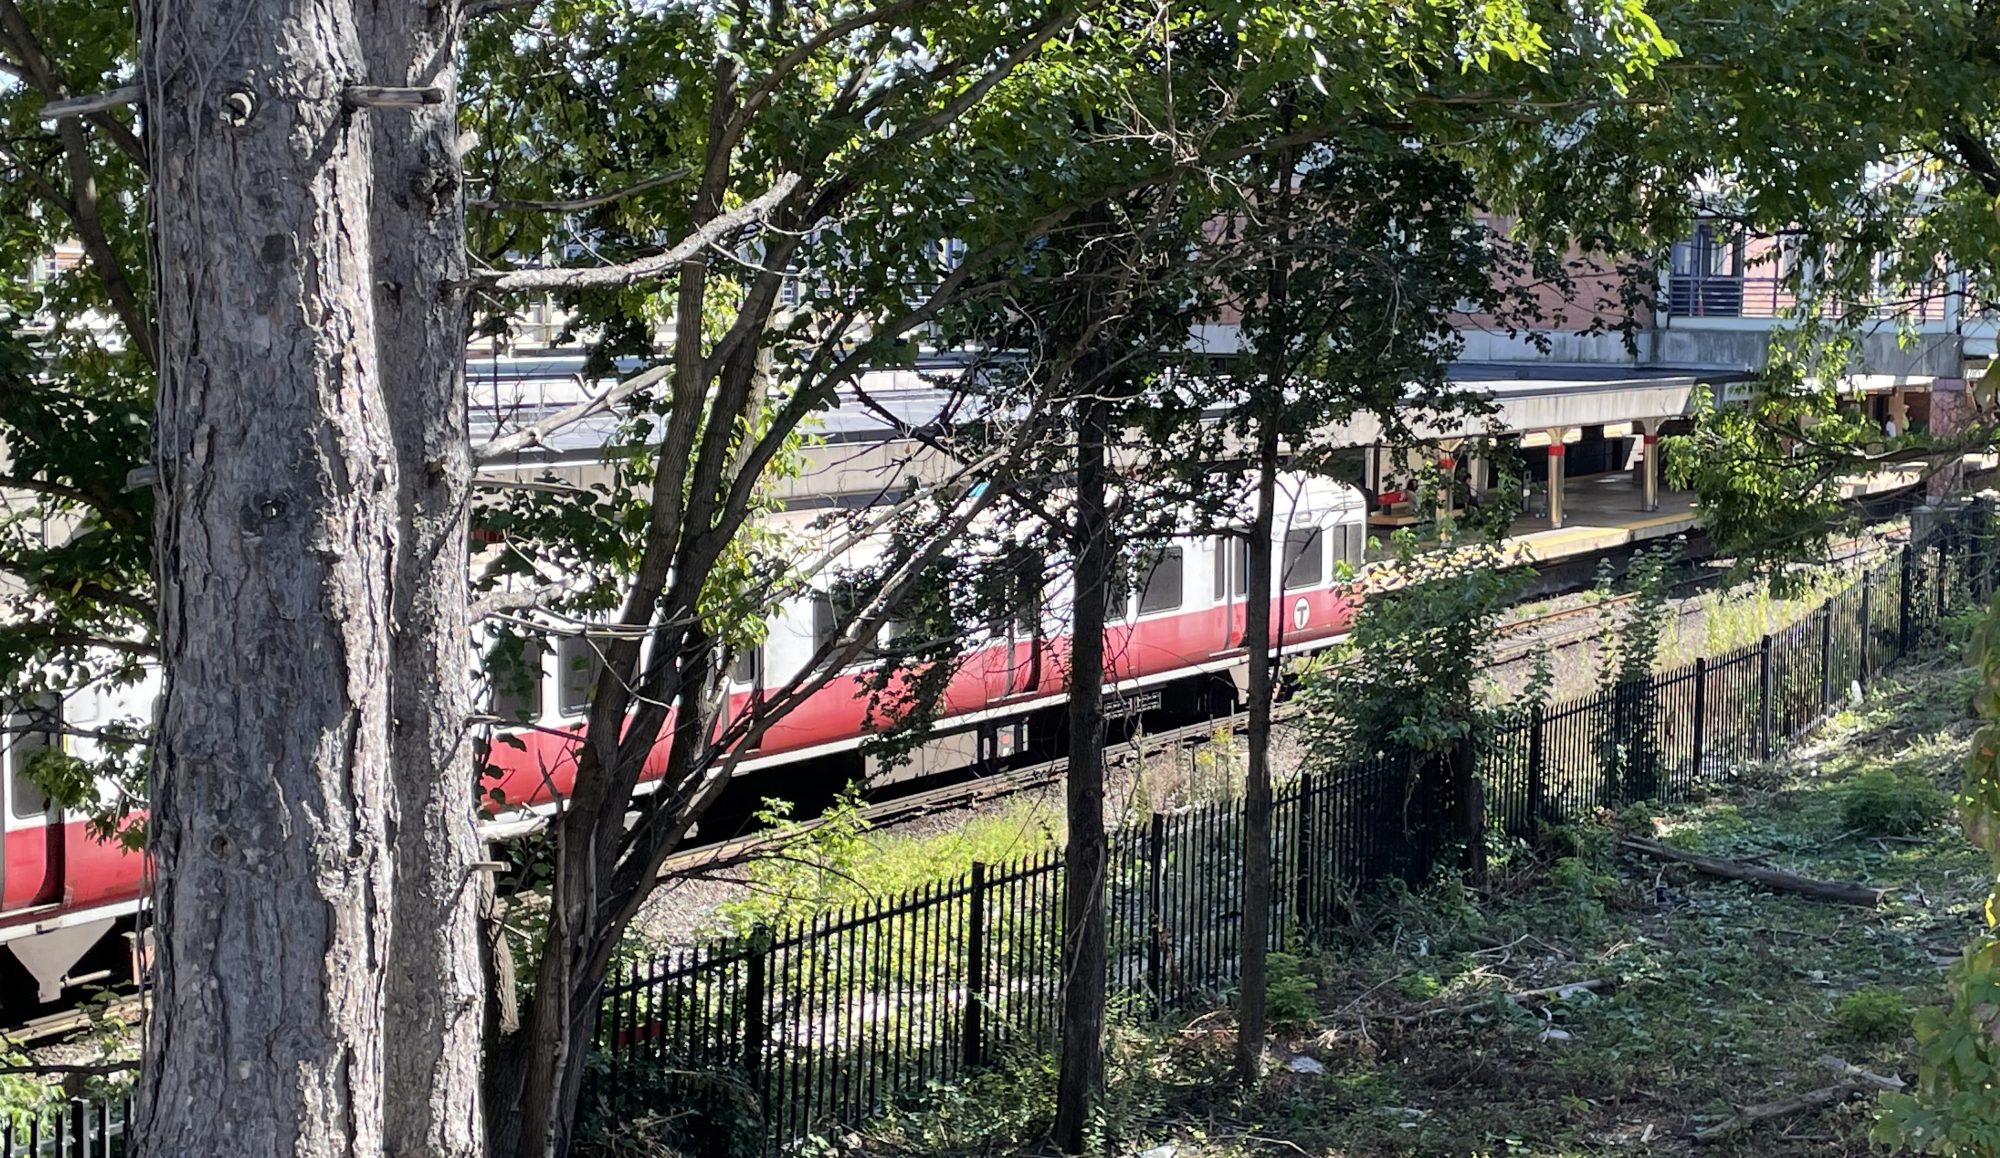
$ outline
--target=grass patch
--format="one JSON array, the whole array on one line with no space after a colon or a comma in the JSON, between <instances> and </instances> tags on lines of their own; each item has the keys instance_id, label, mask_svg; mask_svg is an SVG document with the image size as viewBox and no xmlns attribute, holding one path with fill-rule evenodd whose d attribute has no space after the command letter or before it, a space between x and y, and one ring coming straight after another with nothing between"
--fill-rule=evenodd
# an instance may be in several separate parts
<instances>
[{"instance_id":1,"label":"grass patch","mask_svg":"<svg viewBox=\"0 0 2000 1158\"><path fill-rule=\"evenodd\" d=\"M1828 725L1812 746L1707 802L1549 829L1541 853L1512 849L1479 894L1448 880L1423 890L1383 889L1360 903L1352 936L1282 967L1288 1023L1279 1027L1265 1089L1251 1099L1236 1094L1228 1073L1234 1035L1225 1012L1118 1032L1113 1093L1100 1133L1107 1153L1128 1154L1171 1143L1179 1158L1533 1155L1561 1158L1619 1152L1789 1158L1868 1154L1872 1100L1809 1110L1697 1148L1690 1135L1744 1105L1772 1101L1830 1083L1817 1059L1828 1053L1885 1075L1912 1069L1911 1010L1940 1001L1942 971L1980 924L1987 866L1942 812L1971 732L1964 674L1944 664L1900 673ZM1048 1065L985 1098L943 1093L951 1129L920 1108L850 1137L841 1148L871 1154L997 1154L1037 1150L1053 1092ZM1619 823L1683 846L1827 879L1861 880L1893 890L1879 911L1835 906L1614 854L1609 835ZM1606 981L1602 990L1515 1001L1506 995L1587 980Z\"/></svg>"}]
</instances>

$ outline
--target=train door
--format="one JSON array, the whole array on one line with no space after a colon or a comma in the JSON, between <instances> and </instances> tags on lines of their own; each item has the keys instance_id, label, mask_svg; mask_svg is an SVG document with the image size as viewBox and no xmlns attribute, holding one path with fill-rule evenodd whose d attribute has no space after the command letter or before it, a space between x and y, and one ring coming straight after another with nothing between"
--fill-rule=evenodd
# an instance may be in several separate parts
<instances>
[{"instance_id":1,"label":"train door","mask_svg":"<svg viewBox=\"0 0 2000 1158\"><path fill-rule=\"evenodd\" d=\"M1237 650L1245 645L1244 634L1246 624L1245 607L1248 591L1248 540L1242 533L1226 533L1213 540L1213 597L1220 610L1220 630L1216 636L1218 653Z\"/></svg>"},{"instance_id":2,"label":"train door","mask_svg":"<svg viewBox=\"0 0 2000 1158\"><path fill-rule=\"evenodd\" d=\"M1004 629L1000 632L1005 642L1006 667L1001 694L1005 697L1035 692L1041 682L1045 643L1042 622L1044 599L1044 560L1035 552L1022 547L1008 561L1009 587Z\"/></svg>"},{"instance_id":3,"label":"train door","mask_svg":"<svg viewBox=\"0 0 2000 1158\"><path fill-rule=\"evenodd\" d=\"M29 773L39 753L56 747L59 707L52 702L8 714L5 743L4 822L0 822L0 863L5 865L0 881L0 909L15 910L53 903L60 898L63 879L64 844L61 814Z\"/></svg>"},{"instance_id":4,"label":"train door","mask_svg":"<svg viewBox=\"0 0 2000 1158\"><path fill-rule=\"evenodd\" d=\"M726 684L717 715L718 735L724 734L737 719L740 696L742 712L748 712L757 695L762 682L762 645L752 645L737 655L726 678Z\"/></svg>"}]
</instances>

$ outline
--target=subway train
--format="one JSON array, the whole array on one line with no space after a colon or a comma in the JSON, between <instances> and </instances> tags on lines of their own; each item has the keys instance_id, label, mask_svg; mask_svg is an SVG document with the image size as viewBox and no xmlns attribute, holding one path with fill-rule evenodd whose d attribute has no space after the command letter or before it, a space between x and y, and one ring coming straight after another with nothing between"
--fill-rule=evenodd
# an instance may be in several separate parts
<instances>
[{"instance_id":1,"label":"subway train","mask_svg":"<svg viewBox=\"0 0 2000 1158\"><path fill-rule=\"evenodd\" d=\"M881 722L870 710L869 662L839 673L767 730L754 750L741 754L735 773L770 785L761 795L794 795L804 804L858 779L877 783L981 766L996 767L1031 752L1053 750L1061 724L1069 640L1066 584L1050 579L1035 620L969 635L930 731L915 752L896 762L879 761L865 747ZM84 820L50 804L24 772L39 747L62 742L83 756L89 741L24 730L7 736L0 916L0 942L26 977L0 981L0 998L19 1008L24 989L49 1003L75 985L129 976L139 958L132 934L145 890L146 858L93 837ZM1176 537L1148 554L1106 633L1107 712L1122 717L1153 711L1229 714L1240 699L1244 671L1247 543L1239 534ZM495 681L496 741L486 745L488 798L502 802L488 826L491 836L524 830L570 788L598 659L588 636L566 635L535 649L522 677ZM1281 481L1279 523L1274 535L1273 644L1289 654L1321 649L1345 635L1358 602L1341 580L1345 567L1359 567L1366 536L1366 508L1359 491L1323 478L1290 473ZM724 711L743 712L762 688L782 687L804 669L835 625L831 587L803 592L771 609L764 642L732 670ZM107 719L144 715L153 706L156 688L143 685L113 693L79 692L63 701L64 724L83 728ZM641 790L658 781L666 758L663 744L646 770ZM843 561L860 566L872 561L864 544Z\"/></svg>"}]
</instances>

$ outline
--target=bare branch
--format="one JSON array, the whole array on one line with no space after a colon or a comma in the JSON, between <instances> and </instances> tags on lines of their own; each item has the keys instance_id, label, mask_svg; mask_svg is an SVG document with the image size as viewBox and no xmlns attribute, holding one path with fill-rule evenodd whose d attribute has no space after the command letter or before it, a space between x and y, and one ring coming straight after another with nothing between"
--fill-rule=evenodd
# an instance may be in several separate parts
<instances>
[{"instance_id":1,"label":"bare branch","mask_svg":"<svg viewBox=\"0 0 2000 1158\"><path fill-rule=\"evenodd\" d=\"M355 84L346 86L343 91L343 102L350 108L414 109L442 104L445 97L444 90L438 86L404 87Z\"/></svg>"},{"instance_id":2,"label":"bare branch","mask_svg":"<svg viewBox=\"0 0 2000 1158\"><path fill-rule=\"evenodd\" d=\"M522 590L495 591L472 602L468 609L468 621L475 622L501 614L535 608L548 597L575 589L574 582L557 582Z\"/></svg>"},{"instance_id":3,"label":"bare branch","mask_svg":"<svg viewBox=\"0 0 2000 1158\"><path fill-rule=\"evenodd\" d=\"M38 114L42 120L52 121L104 112L137 104L143 93L138 85L126 85L101 93L48 101Z\"/></svg>"},{"instance_id":4,"label":"bare branch","mask_svg":"<svg viewBox=\"0 0 2000 1158\"><path fill-rule=\"evenodd\" d=\"M501 198L467 201L468 210L498 211L505 210L557 213L580 212L605 205L686 179L693 173L692 167L682 166L671 171L604 193L569 200L546 200Z\"/></svg>"},{"instance_id":5,"label":"bare branch","mask_svg":"<svg viewBox=\"0 0 2000 1158\"><path fill-rule=\"evenodd\" d=\"M599 413L606 413L626 398L667 378L672 372L672 367L663 365L651 368L629 378L592 397L565 408L521 430L495 439L474 450L474 462L483 464L540 444L550 433Z\"/></svg>"},{"instance_id":6,"label":"bare branch","mask_svg":"<svg viewBox=\"0 0 2000 1158\"><path fill-rule=\"evenodd\" d=\"M770 209L792 194L801 179L795 174L783 174L765 192L735 208L720 214L660 254L619 265L575 268L536 268L472 275L471 283L495 290L564 289L623 286L669 276L683 261L757 221Z\"/></svg>"}]
</instances>

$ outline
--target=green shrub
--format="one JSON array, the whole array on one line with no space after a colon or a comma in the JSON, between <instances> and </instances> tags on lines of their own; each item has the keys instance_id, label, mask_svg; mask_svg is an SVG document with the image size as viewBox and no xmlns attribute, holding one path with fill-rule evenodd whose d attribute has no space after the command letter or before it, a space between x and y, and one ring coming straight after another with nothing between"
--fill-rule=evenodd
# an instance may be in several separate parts
<instances>
[{"instance_id":1,"label":"green shrub","mask_svg":"<svg viewBox=\"0 0 2000 1158\"><path fill-rule=\"evenodd\" d=\"M1299 957L1288 953L1270 953L1267 958L1266 1006L1269 1019L1275 1024L1297 1024L1311 1021L1319 1012L1314 996L1315 982L1305 970Z\"/></svg>"},{"instance_id":2,"label":"green shrub","mask_svg":"<svg viewBox=\"0 0 2000 1158\"><path fill-rule=\"evenodd\" d=\"M1598 871L1594 865L1580 857L1562 857L1550 869L1550 882L1560 892L1582 899L1598 899L1614 891L1618 884L1616 877Z\"/></svg>"},{"instance_id":3,"label":"green shrub","mask_svg":"<svg viewBox=\"0 0 2000 1158\"><path fill-rule=\"evenodd\" d=\"M1876 769L1857 777L1844 788L1841 797L1842 823L1846 829L1870 836L1908 835L1919 832L1933 825L1948 811L1949 804L1945 794L1926 778L1900 775L1887 769Z\"/></svg>"},{"instance_id":4,"label":"green shrub","mask_svg":"<svg viewBox=\"0 0 2000 1158\"><path fill-rule=\"evenodd\" d=\"M1900 993L1886 988L1869 987L1856 990L1840 999L1834 1010L1835 1030L1839 1038L1860 1044L1871 1044L1895 1040L1903 1036L1911 1027L1911 1008Z\"/></svg>"},{"instance_id":5,"label":"green shrub","mask_svg":"<svg viewBox=\"0 0 2000 1158\"><path fill-rule=\"evenodd\" d=\"M1541 823L1537 831L1537 842L1546 855L1552 858L1577 858L1589 861L1598 861L1609 855L1616 834L1604 824L1587 821L1573 822Z\"/></svg>"}]
</instances>

